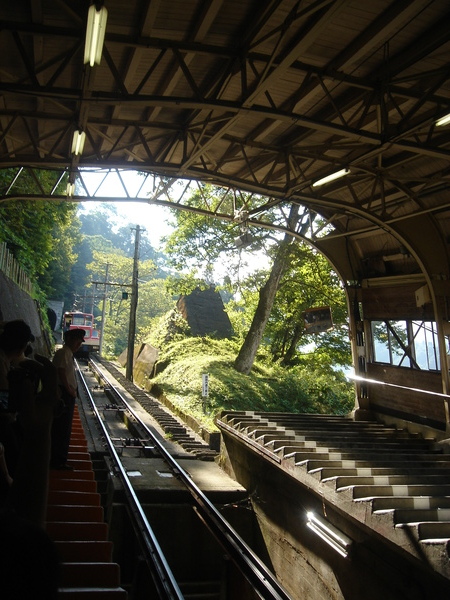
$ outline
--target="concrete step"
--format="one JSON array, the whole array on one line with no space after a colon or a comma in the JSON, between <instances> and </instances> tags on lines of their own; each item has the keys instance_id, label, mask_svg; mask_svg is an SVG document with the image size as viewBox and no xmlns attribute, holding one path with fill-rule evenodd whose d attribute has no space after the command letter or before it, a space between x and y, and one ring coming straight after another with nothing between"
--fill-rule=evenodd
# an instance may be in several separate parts
<instances>
[{"instance_id":1,"label":"concrete step","mask_svg":"<svg viewBox=\"0 0 450 600\"><path fill-rule=\"evenodd\" d=\"M280 431L284 431L288 435L294 435L300 433L305 433L309 434L313 433L334 435L336 433L340 434L344 433L348 433L356 435L380 435L402 437L407 437L413 439L423 439L420 435L411 433L403 429L398 429L380 424L362 424L358 422L336 423L331 422L327 424L308 423L307 421L291 421L284 423L281 419L274 422L268 421L268 426L276 426Z\"/></svg>"},{"instance_id":2,"label":"concrete step","mask_svg":"<svg viewBox=\"0 0 450 600\"><path fill-rule=\"evenodd\" d=\"M410 475L384 475L362 476L344 476L334 477L326 479L322 479L322 481L334 481L336 486L336 490L340 490L356 486L365 486L382 485L386 486L411 485L420 485L424 484L445 485L450 480L447 474L443 475L423 474L419 477L415 477Z\"/></svg>"},{"instance_id":3,"label":"concrete step","mask_svg":"<svg viewBox=\"0 0 450 600\"><path fill-rule=\"evenodd\" d=\"M102 506L82 505L48 505L47 512L47 522L76 521L103 522L104 518L104 510Z\"/></svg>"},{"instance_id":4,"label":"concrete step","mask_svg":"<svg viewBox=\"0 0 450 600\"><path fill-rule=\"evenodd\" d=\"M88 471L93 469L93 465L91 460L89 459L71 458L69 453L68 463L74 470L81 471ZM58 471L52 469L51 472L56 471Z\"/></svg>"},{"instance_id":5,"label":"concrete step","mask_svg":"<svg viewBox=\"0 0 450 600\"><path fill-rule=\"evenodd\" d=\"M416 434L412 434L404 429L398 429L392 426L386 426L382 424L367 424L351 421L340 423L331 422L327 423L308 422L308 420L295 420L283 422L283 420L269 420L266 422L258 421L254 421L253 425L247 422L246 427L251 427L255 426L263 428L266 427L284 432L288 435L302 434L305 433L309 435L317 433L318 435L327 434L332 435L337 434L350 433L356 435L380 435L406 437L422 439L424 438Z\"/></svg>"},{"instance_id":6,"label":"concrete step","mask_svg":"<svg viewBox=\"0 0 450 600\"><path fill-rule=\"evenodd\" d=\"M53 492L60 491L69 491L91 493L97 493L97 482L93 479L86 479L70 478L70 476L66 474L66 478L58 478L53 480L51 484Z\"/></svg>"},{"instance_id":7,"label":"concrete step","mask_svg":"<svg viewBox=\"0 0 450 600\"><path fill-rule=\"evenodd\" d=\"M442 522L438 521L434 522L430 521L431 522L414 522L395 525L397 530L407 530L409 538L416 540L425 544L448 544L450 541L450 522ZM448 567L448 551L447 553L447 569Z\"/></svg>"},{"instance_id":8,"label":"concrete step","mask_svg":"<svg viewBox=\"0 0 450 600\"><path fill-rule=\"evenodd\" d=\"M394 455L391 450L378 450L374 453L373 449L367 452L362 450L344 451L331 450L324 452L323 448L302 450L286 448L286 453L282 453L283 459L293 460L297 466L313 460L324 466L330 461L357 461L362 460L371 463L375 461L378 465L387 465L393 461L398 461L414 463L423 460L430 460L430 454L424 454L412 452L403 453L397 451Z\"/></svg>"},{"instance_id":9,"label":"concrete step","mask_svg":"<svg viewBox=\"0 0 450 600\"><path fill-rule=\"evenodd\" d=\"M74 505L78 504L85 505L100 505L100 496L97 492L93 493L69 490L51 490L50 488L48 496L48 504L57 505L67 504Z\"/></svg>"},{"instance_id":10,"label":"concrete step","mask_svg":"<svg viewBox=\"0 0 450 600\"><path fill-rule=\"evenodd\" d=\"M428 441L416 438L403 437L396 435L385 435L383 431L375 435L363 433L355 432L326 433L298 433L295 435L283 435L279 432L271 433L261 432L261 430L255 430L255 435L253 436L256 440L272 449L276 449L283 446L304 442L320 442L324 444L329 443L344 443L347 441L351 443L355 442L360 443L366 442L371 443L382 443L380 442L393 443L409 444L413 447L420 445L427 449L432 444Z\"/></svg>"},{"instance_id":11,"label":"concrete step","mask_svg":"<svg viewBox=\"0 0 450 600\"><path fill-rule=\"evenodd\" d=\"M404 510L434 510L440 508L450 508L450 496L427 496L425 495L417 497L399 495L395 497L393 496L373 497L368 499L372 502L372 513L380 513L399 509ZM366 501L367 499L362 498L358 501Z\"/></svg>"},{"instance_id":12,"label":"concrete step","mask_svg":"<svg viewBox=\"0 0 450 600\"><path fill-rule=\"evenodd\" d=\"M221 417L221 420L231 426L242 431L245 429L252 431L255 427L277 429L284 431L289 435L293 432L303 431L334 432L338 431L373 432L382 432L385 434L393 434L404 435L410 437L421 437L417 434L411 434L405 430L375 422L365 421L354 421L350 419L340 418L332 418L316 419L309 415L297 415L274 418L271 412L269 417L245 416L240 416L232 415L228 418Z\"/></svg>"},{"instance_id":13,"label":"concrete step","mask_svg":"<svg viewBox=\"0 0 450 600\"><path fill-rule=\"evenodd\" d=\"M72 587L76 588L85 587L116 588L120 586L120 568L116 563L108 562L69 562L61 564L61 587Z\"/></svg>"},{"instance_id":14,"label":"concrete step","mask_svg":"<svg viewBox=\"0 0 450 600\"><path fill-rule=\"evenodd\" d=\"M351 419L337 415L302 414L297 414L276 412L242 411L223 411L220 416L221 420L229 424L234 426L239 423L246 421L250 423L258 420L262 422L277 422L279 421L286 422L286 420L292 419L298 422L302 421L306 423L356 423L361 424L365 423L370 424L376 423L373 421L358 421L356 422Z\"/></svg>"},{"instance_id":15,"label":"concrete step","mask_svg":"<svg viewBox=\"0 0 450 600\"><path fill-rule=\"evenodd\" d=\"M95 474L92 469L87 469L85 470L74 470L69 472L70 479L95 480ZM51 488L53 486L53 482L62 479L67 479L68 475L68 472L64 470L49 470L49 483Z\"/></svg>"},{"instance_id":16,"label":"concrete step","mask_svg":"<svg viewBox=\"0 0 450 600\"><path fill-rule=\"evenodd\" d=\"M62 561L65 562L81 562L85 561L96 562L108 562L112 560L112 555L113 545L111 541L93 540L81 540L77 541L71 540L56 540L55 544Z\"/></svg>"},{"instance_id":17,"label":"concrete step","mask_svg":"<svg viewBox=\"0 0 450 600\"><path fill-rule=\"evenodd\" d=\"M91 457L88 451L87 447L74 446L70 446L68 454L69 458L72 458L72 460L82 460L91 461Z\"/></svg>"},{"instance_id":18,"label":"concrete step","mask_svg":"<svg viewBox=\"0 0 450 600\"><path fill-rule=\"evenodd\" d=\"M128 596L127 592L122 588L119 587L115 588L104 588L102 589L94 587L90 588L91 587L84 588L60 588L58 591L58 599L61 600L126 600Z\"/></svg>"},{"instance_id":19,"label":"concrete step","mask_svg":"<svg viewBox=\"0 0 450 600\"><path fill-rule=\"evenodd\" d=\"M443 522L437 521L435 522L421 522L417 524L418 532L418 538L421 540L450 540L450 522Z\"/></svg>"},{"instance_id":20,"label":"concrete step","mask_svg":"<svg viewBox=\"0 0 450 600\"><path fill-rule=\"evenodd\" d=\"M434 468L430 465L427 467L417 467L413 466L415 463L404 466L406 464L401 462L402 466L392 467L371 467L373 466L347 468L331 467L322 467L313 471L308 469L308 472L320 473L321 481L347 476L359 477L364 476L396 476L400 475L407 476L416 477L432 475L437 475L449 478L450 472L450 468Z\"/></svg>"},{"instance_id":21,"label":"concrete step","mask_svg":"<svg viewBox=\"0 0 450 600\"><path fill-rule=\"evenodd\" d=\"M73 452L87 452L88 449L87 440L83 437L77 435L75 436L71 436L70 440L70 444Z\"/></svg>"},{"instance_id":22,"label":"concrete step","mask_svg":"<svg viewBox=\"0 0 450 600\"><path fill-rule=\"evenodd\" d=\"M450 507L448 508L439 508L424 510L419 509L415 510L401 509L395 509L393 512L394 522L396 526L406 524L425 522L441 522L446 521L450 522Z\"/></svg>"},{"instance_id":23,"label":"concrete step","mask_svg":"<svg viewBox=\"0 0 450 600\"><path fill-rule=\"evenodd\" d=\"M384 455L390 453L417 454L426 452L437 453L437 451L429 450L427 447L410 443L392 442L383 441L381 444L373 441L369 441L329 440L325 441L315 440L311 440L303 442L293 442L277 448L273 448L273 452L286 455L296 451L306 451L345 452L349 453L352 452L354 457L358 456L362 458L368 453Z\"/></svg>"},{"instance_id":24,"label":"concrete step","mask_svg":"<svg viewBox=\"0 0 450 600\"><path fill-rule=\"evenodd\" d=\"M52 540L59 541L89 540L106 541L108 538L108 527L106 523L100 522L61 521L59 522L54 521L46 523L46 530Z\"/></svg>"},{"instance_id":25,"label":"concrete step","mask_svg":"<svg viewBox=\"0 0 450 600\"><path fill-rule=\"evenodd\" d=\"M435 455L431 456L427 455L422 459L418 459L416 454L414 462L410 460L397 460L397 456L384 457L380 460L349 459L347 460L320 460L312 459L305 462L307 471L313 473L325 469L335 469L344 471L348 469L385 468L407 472L411 469L432 469L437 468L441 470L446 470L450 473L450 455Z\"/></svg>"},{"instance_id":26,"label":"concrete step","mask_svg":"<svg viewBox=\"0 0 450 600\"><path fill-rule=\"evenodd\" d=\"M422 496L446 496L450 495L450 484L444 485L422 484L424 485L367 485L355 486L351 489L354 499L371 499L380 496L409 496L413 497Z\"/></svg>"}]
</instances>

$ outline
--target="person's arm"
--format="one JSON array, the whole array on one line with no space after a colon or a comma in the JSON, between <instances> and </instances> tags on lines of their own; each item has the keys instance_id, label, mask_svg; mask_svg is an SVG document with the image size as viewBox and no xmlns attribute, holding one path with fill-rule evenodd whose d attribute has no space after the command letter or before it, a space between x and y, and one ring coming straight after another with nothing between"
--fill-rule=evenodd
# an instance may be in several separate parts
<instances>
[{"instance_id":1,"label":"person's arm","mask_svg":"<svg viewBox=\"0 0 450 600\"><path fill-rule=\"evenodd\" d=\"M60 383L67 393L73 398L77 396L77 390L71 385L70 384L67 377L66 369L62 367L58 367L58 378Z\"/></svg>"},{"instance_id":2,"label":"person's arm","mask_svg":"<svg viewBox=\"0 0 450 600\"><path fill-rule=\"evenodd\" d=\"M58 380L59 385L61 386L70 397L75 398L77 395L77 390L69 382L68 375L69 369L73 369L73 360L72 353L70 353L66 347L61 348L63 349L58 350L55 354L53 358L53 365L57 368Z\"/></svg>"}]
</instances>

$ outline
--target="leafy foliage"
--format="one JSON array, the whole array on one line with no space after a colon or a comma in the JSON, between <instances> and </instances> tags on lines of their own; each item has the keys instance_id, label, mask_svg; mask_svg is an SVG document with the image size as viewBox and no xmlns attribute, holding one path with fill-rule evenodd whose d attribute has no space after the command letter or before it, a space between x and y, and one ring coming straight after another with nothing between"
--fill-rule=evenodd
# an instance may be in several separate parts
<instances>
[{"instance_id":1,"label":"leafy foliage","mask_svg":"<svg viewBox=\"0 0 450 600\"><path fill-rule=\"evenodd\" d=\"M158 349L164 347L170 342L184 339L190 335L190 329L188 324L176 307L162 316L152 321L149 327L142 329L142 338Z\"/></svg>"},{"instance_id":2,"label":"leafy foliage","mask_svg":"<svg viewBox=\"0 0 450 600\"><path fill-rule=\"evenodd\" d=\"M298 241L292 244L292 238L252 228L253 243L244 251L235 247L234 238L239 232L239 225L205 215L201 212L179 211L175 213L174 231L166 240L166 250L177 273L168 280L169 292L188 295L194 288L205 289L216 275L218 267L225 275L220 290L224 299L228 293L226 309L235 333L241 344L235 366L243 372L248 372L257 343L271 350L272 360L286 366L309 362L309 346L313 345L316 362L323 364L329 361L341 366L350 365L350 349L346 319L347 310L345 296L340 280L325 258L306 243ZM322 305L331 305L335 326L333 332L312 337L305 332L302 314L306 309ZM218 211L233 200L230 196L221 197L213 186L203 184L189 200L190 205L198 210L206 203L213 210ZM249 270L253 250L266 260L261 260L259 269ZM294 209L288 216L294 221L302 217ZM252 197L248 196L243 199L251 208Z\"/></svg>"},{"instance_id":3,"label":"leafy foliage","mask_svg":"<svg viewBox=\"0 0 450 600\"><path fill-rule=\"evenodd\" d=\"M79 223L76 218L76 204L65 201L55 201L11 199L0 203L0 241L5 241L13 254L32 280L36 282L44 294L50 298L57 298L63 295L69 283L71 269L76 259L75 247L79 239ZM21 177L15 189L17 193L21 191L39 193L40 189L51 190L56 186L56 175L50 171L41 171L35 175L37 180L25 175ZM15 173L13 169L0 170L0 186L4 186ZM64 183L59 183L61 189Z\"/></svg>"},{"instance_id":4,"label":"leafy foliage","mask_svg":"<svg viewBox=\"0 0 450 600\"><path fill-rule=\"evenodd\" d=\"M117 227L117 208L111 204L106 203L101 205L93 211L85 212L82 207L79 211L79 217L82 227L82 231L90 246L98 250L120 252L125 256L132 257L134 253L135 245L135 228L129 223ZM145 261L152 260L159 268L165 260L164 256L153 248L143 229L140 237L139 248L140 258ZM160 271L157 276L165 276L164 271Z\"/></svg>"},{"instance_id":5,"label":"leafy foliage","mask_svg":"<svg viewBox=\"0 0 450 600\"><path fill-rule=\"evenodd\" d=\"M105 315L103 350L104 355L112 357L117 356L127 347L127 336L130 314L131 291L130 287L133 268L133 259L124 256L122 251L118 250L108 253L93 250L93 261L86 267L93 281L98 282L93 290L93 304L96 308L96 320L100 322L104 301L106 306ZM136 318L136 344L142 340L142 332L147 333L154 318L163 314L173 305L172 298L166 293L163 279L155 279L153 276L156 269L152 260L139 262L139 269L138 304ZM109 284L104 288L105 277ZM124 293L129 296L124 298Z\"/></svg>"},{"instance_id":6,"label":"leafy foliage","mask_svg":"<svg viewBox=\"0 0 450 600\"><path fill-rule=\"evenodd\" d=\"M213 211L230 211L235 198L230 193L221 198L217 188L208 184L199 184L197 192L190 197L187 204L201 212L178 210L173 212L173 232L165 238L165 251L168 256L169 263L177 274L177 279L183 280L178 284L183 287L183 293L190 293L202 280L207 285L214 283L216 277L215 268L218 264L222 265L222 270L227 272L229 280L238 280L240 271L248 267L248 260L252 255L263 247L264 239L267 233L253 229L252 234L252 244L244 253L236 247L234 240L241 233L241 225L209 216L200 211L205 204ZM250 195L241 194L243 201L250 201Z\"/></svg>"},{"instance_id":7,"label":"leafy foliage","mask_svg":"<svg viewBox=\"0 0 450 600\"><path fill-rule=\"evenodd\" d=\"M170 401L203 422L209 427L213 427L214 417L223 410L260 410L302 413L345 414L352 410L354 402L353 386L347 382L343 374L320 368L316 369L299 366L287 370L277 365L269 364L259 357L255 362L252 372L248 375L239 374L232 368L237 348L236 343L228 340L215 340L208 338L187 338L169 343L162 351L159 361L167 367L150 382L161 387ZM209 374L209 395L205 406L202 397L202 376L205 372Z\"/></svg>"},{"instance_id":8,"label":"leafy foliage","mask_svg":"<svg viewBox=\"0 0 450 600\"><path fill-rule=\"evenodd\" d=\"M315 363L349 366L351 358L348 335L346 298L341 282L324 257L305 243L298 242L291 247L289 267L284 274L265 333L270 340L270 346L274 360L279 360L284 366L307 362L308 358L304 354L304 348L312 344L314 348L313 354ZM304 327L303 314L305 310L322 306L331 306L334 326L332 331L320 334L309 334Z\"/></svg>"}]
</instances>

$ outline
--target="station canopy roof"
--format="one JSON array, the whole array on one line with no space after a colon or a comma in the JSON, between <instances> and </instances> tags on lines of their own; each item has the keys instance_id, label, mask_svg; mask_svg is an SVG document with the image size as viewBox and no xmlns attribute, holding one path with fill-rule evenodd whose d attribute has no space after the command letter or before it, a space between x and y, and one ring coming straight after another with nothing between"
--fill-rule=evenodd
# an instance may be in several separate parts
<instances>
[{"instance_id":1,"label":"station canopy roof","mask_svg":"<svg viewBox=\"0 0 450 600\"><path fill-rule=\"evenodd\" d=\"M408 223L422 219L432 225L443 246L450 235L450 125L438 125L437 120L450 113L450 2L442 0L131 0L104 0L107 13L106 33L100 64L84 64L86 28L89 2L81 0L18 0L0 3L0 167L2 172L0 200L28 197L66 197L40 180L40 169L52 170L55 183L65 179L75 183L74 201L95 195L83 185L83 173L90 169L106 173L112 171L125 183L127 171L140 171L159 181L146 201L183 205L186 199L169 195L175 180L208 182L222 187L234 201L203 208L231 221L284 228L307 237L325 250L329 240L340 240L362 264L382 255L385 270L406 274L422 269L408 234ZM82 133L85 138L82 154L72 153L74 131ZM346 175L322 185L314 185L319 179L342 170ZM301 207L295 223L288 221L292 205ZM18 186L25 173L31 186ZM252 193L251 203L239 191ZM367 274L378 268L373 260ZM120 196L135 200L126 190Z\"/></svg>"}]
</instances>

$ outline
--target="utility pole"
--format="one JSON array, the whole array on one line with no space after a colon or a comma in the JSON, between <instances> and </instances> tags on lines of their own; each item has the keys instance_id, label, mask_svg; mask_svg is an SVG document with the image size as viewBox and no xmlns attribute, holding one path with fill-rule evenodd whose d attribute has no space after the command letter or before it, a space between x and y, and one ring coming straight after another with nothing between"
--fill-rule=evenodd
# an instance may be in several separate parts
<instances>
[{"instance_id":1,"label":"utility pole","mask_svg":"<svg viewBox=\"0 0 450 600\"><path fill-rule=\"evenodd\" d=\"M103 343L106 312L106 303L107 289L108 275L109 263L107 263L106 268L104 286L104 292L102 306L102 314L101 327L100 338L99 351L99 355L102 356Z\"/></svg>"},{"instance_id":2,"label":"utility pole","mask_svg":"<svg viewBox=\"0 0 450 600\"><path fill-rule=\"evenodd\" d=\"M141 230L139 225L136 226L134 257L131 290L130 313L128 339L126 373L126 377L129 381L133 381L133 369L134 347L136 324L136 313L138 301L138 268L139 252L140 234Z\"/></svg>"}]
</instances>

